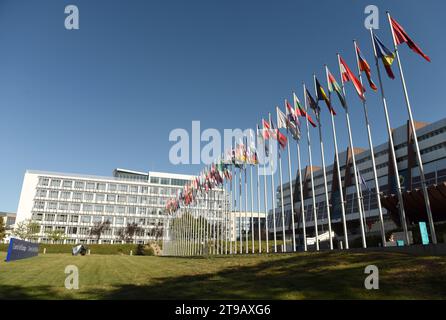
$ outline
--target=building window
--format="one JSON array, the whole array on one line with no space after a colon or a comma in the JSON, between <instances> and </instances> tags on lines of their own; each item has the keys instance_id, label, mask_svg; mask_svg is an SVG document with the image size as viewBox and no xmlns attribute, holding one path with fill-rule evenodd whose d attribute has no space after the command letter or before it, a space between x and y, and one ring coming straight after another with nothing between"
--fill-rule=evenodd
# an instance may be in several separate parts
<instances>
[{"instance_id":1,"label":"building window","mask_svg":"<svg viewBox=\"0 0 446 320\"><path fill-rule=\"evenodd\" d=\"M46 213L45 216L45 220L43 221L46 221L51 222L55 220L55 214Z\"/></svg>"},{"instance_id":2,"label":"building window","mask_svg":"<svg viewBox=\"0 0 446 320\"><path fill-rule=\"evenodd\" d=\"M38 185L41 186L48 186L49 184L49 178L39 177L39 181Z\"/></svg>"},{"instance_id":3,"label":"building window","mask_svg":"<svg viewBox=\"0 0 446 320\"><path fill-rule=\"evenodd\" d=\"M95 205L94 210L96 212L100 213L104 212L104 206L102 205Z\"/></svg>"},{"instance_id":4,"label":"building window","mask_svg":"<svg viewBox=\"0 0 446 320\"><path fill-rule=\"evenodd\" d=\"M53 228L52 226L44 226L44 233L48 233L52 232Z\"/></svg>"},{"instance_id":5,"label":"building window","mask_svg":"<svg viewBox=\"0 0 446 320\"><path fill-rule=\"evenodd\" d=\"M91 190L95 189L95 183L93 182L87 182L86 187L87 190Z\"/></svg>"},{"instance_id":6,"label":"building window","mask_svg":"<svg viewBox=\"0 0 446 320\"><path fill-rule=\"evenodd\" d=\"M93 223L101 223L102 221L102 216L93 216Z\"/></svg>"},{"instance_id":7,"label":"building window","mask_svg":"<svg viewBox=\"0 0 446 320\"><path fill-rule=\"evenodd\" d=\"M91 216L81 216L81 223L90 223L91 221Z\"/></svg>"},{"instance_id":8,"label":"building window","mask_svg":"<svg viewBox=\"0 0 446 320\"><path fill-rule=\"evenodd\" d=\"M75 234L73 235L77 234L77 229L79 228L75 227L68 227L68 229L67 233L70 234Z\"/></svg>"},{"instance_id":9,"label":"building window","mask_svg":"<svg viewBox=\"0 0 446 320\"><path fill-rule=\"evenodd\" d=\"M133 193L137 193L138 191L138 186L132 185L130 187L130 192Z\"/></svg>"},{"instance_id":10,"label":"building window","mask_svg":"<svg viewBox=\"0 0 446 320\"><path fill-rule=\"evenodd\" d=\"M72 188L73 184L73 181L69 180L64 180L63 183L63 188Z\"/></svg>"},{"instance_id":11,"label":"building window","mask_svg":"<svg viewBox=\"0 0 446 320\"><path fill-rule=\"evenodd\" d=\"M70 218L70 222L74 223L78 223L79 221L79 216L77 215L71 215Z\"/></svg>"},{"instance_id":12,"label":"building window","mask_svg":"<svg viewBox=\"0 0 446 320\"><path fill-rule=\"evenodd\" d=\"M59 210L68 210L68 203L62 202L60 203L59 204Z\"/></svg>"},{"instance_id":13,"label":"building window","mask_svg":"<svg viewBox=\"0 0 446 320\"><path fill-rule=\"evenodd\" d=\"M137 196L129 196L128 198L128 202L131 203L137 203Z\"/></svg>"},{"instance_id":14,"label":"building window","mask_svg":"<svg viewBox=\"0 0 446 320\"><path fill-rule=\"evenodd\" d=\"M32 218L32 220L38 221L42 221L43 217L43 214L41 213L33 213Z\"/></svg>"},{"instance_id":15,"label":"building window","mask_svg":"<svg viewBox=\"0 0 446 320\"><path fill-rule=\"evenodd\" d=\"M116 200L116 196L112 194L108 194L107 197L107 201L110 202L115 202Z\"/></svg>"},{"instance_id":16,"label":"building window","mask_svg":"<svg viewBox=\"0 0 446 320\"><path fill-rule=\"evenodd\" d=\"M122 217L116 217L115 220L115 224L118 225L123 225L124 223L124 218Z\"/></svg>"},{"instance_id":17,"label":"building window","mask_svg":"<svg viewBox=\"0 0 446 320\"><path fill-rule=\"evenodd\" d=\"M125 207L123 206L118 206L117 209L117 213L121 214L125 214Z\"/></svg>"},{"instance_id":18,"label":"building window","mask_svg":"<svg viewBox=\"0 0 446 320\"><path fill-rule=\"evenodd\" d=\"M114 213L114 206L108 205L105 207L105 211L108 213Z\"/></svg>"},{"instance_id":19,"label":"building window","mask_svg":"<svg viewBox=\"0 0 446 320\"><path fill-rule=\"evenodd\" d=\"M131 214L136 214L136 207L132 206L131 206L129 207L128 208L128 213Z\"/></svg>"},{"instance_id":20,"label":"building window","mask_svg":"<svg viewBox=\"0 0 446 320\"><path fill-rule=\"evenodd\" d=\"M71 192L61 192L61 199L67 200L71 198Z\"/></svg>"},{"instance_id":21,"label":"building window","mask_svg":"<svg viewBox=\"0 0 446 320\"><path fill-rule=\"evenodd\" d=\"M124 203L127 202L127 196L122 195L118 195L117 201L120 203Z\"/></svg>"},{"instance_id":22,"label":"building window","mask_svg":"<svg viewBox=\"0 0 446 320\"><path fill-rule=\"evenodd\" d=\"M104 183L97 183L97 190L101 191L105 191L106 189L106 184Z\"/></svg>"},{"instance_id":23,"label":"building window","mask_svg":"<svg viewBox=\"0 0 446 320\"><path fill-rule=\"evenodd\" d=\"M109 184L108 189L108 190L113 192L117 190L117 185L115 184Z\"/></svg>"},{"instance_id":24,"label":"building window","mask_svg":"<svg viewBox=\"0 0 446 320\"><path fill-rule=\"evenodd\" d=\"M35 209L39 209L43 210L45 207L45 202L43 201L35 201L34 206Z\"/></svg>"},{"instance_id":25,"label":"building window","mask_svg":"<svg viewBox=\"0 0 446 320\"><path fill-rule=\"evenodd\" d=\"M93 208L93 206L88 204L84 204L83 207L83 211L87 212L91 212Z\"/></svg>"},{"instance_id":26,"label":"building window","mask_svg":"<svg viewBox=\"0 0 446 320\"><path fill-rule=\"evenodd\" d=\"M57 215L57 222L67 222L67 215L59 215L61 214Z\"/></svg>"},{"instance_id":27,"label":"building window","mask_svg":"<svg viewBox=\"0 0 446 320\"><path fill-rule=\"evenodd\" d=\"M141 193L146 194L148 193L148 187L146 186L141 186Z\"/></svg>"},{"instance_id":28,"label":"building window","mask_svg":"<svg viewBox=\"0 0 446 320\"><path fill-rule=\"evenodd\" d=\"M85 201L93 201L94 195L93 193L85 193L84 198Z\"/></svg>"},{"instance_id":29,"label":"building window","mask_svg":"<svg viewBox=\"0 0 446 320\"><path fill-rule=\"evenodd\" d=\"M80 211L81 205L80 203L74 203L70 204L70 206L71 210L76 212Z\"/></svg>"},{"instance_id":30,"label":"building window","mask_svg":"<svg viewBox=\"0 0 446 320\"><path fill-rule=\"evenodd\" d=\"M82 200L83 198L83 193L79 192L74 192L73 195L73 200Z\"/></svg>"},{"instance_id":31,"label":"building window","mask_svg":"<svg viewBox=\"0 0 446 320\"><path fill-rule=\"evenodd\" d=\"M103 194L96 194L96 200L97 202L101 202L105 201L105 195Z\"/></svg>"},{"instance_id":32,"label":"building window","mask_svg":"<svg viewBox=\"0 0 446 320\"><path fill-rule=\"evenodd\" d=\"M159 178L157 177L150 177L150 183L157 184L159 184Z\"/></svg>"},{"instance_id":33,"label":"building window","mask_svg":"<svg viewBox=\"0 0 446 320\"><path fill-rule=\"evenodd\" d=\"M127 192L128 188L128 186L123 184L119 184L121 185L118 185L118 191L123 192Z\"/></svg>"},{"instance_id":34,"label":"building window","mask_svg":"<svg viewBox=\"0 0 446 320\"><path fill-rule=\"evenodd\" d=\"M81 181L75 181L75 189L84 189L85 185L85 182Z\"/></svg>"},{"instance_id":35,"label":"building window","mask_svg":"<svg viewBox=\"0 0 446 320\"><path fill-rule=\"evenodd\" d=\"M161 178L160 180L160 184L165 185L170 185L170 179L168 178Z\"/></svg>"},{"instance_id":36,"label":"building window","mask_svg":"<svg viewBox=\"0 0 446 320\"><path fill-rule=\"evenodd\" d=\"M57 199L59 194L59 191L50 191L49 194L49 198L53 199Z\"/></svg>"},{"instance_id":37,"label":"building window","mask_svg":"<svg viewBox=\"0 0 446 320\"><path fill-rule=\"evenodd\" d=\"M52 179L51 182L51 187L55 187L59 188L61 183L61 180L59 179Z\"/></svg>"}]
</instances>

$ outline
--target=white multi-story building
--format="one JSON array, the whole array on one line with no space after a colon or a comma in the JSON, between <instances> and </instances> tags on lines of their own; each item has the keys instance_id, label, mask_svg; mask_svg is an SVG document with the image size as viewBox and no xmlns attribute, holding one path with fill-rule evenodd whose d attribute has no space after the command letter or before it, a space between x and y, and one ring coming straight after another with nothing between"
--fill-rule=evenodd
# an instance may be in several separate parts
<instances>
[{"instance_id":1,"label":"white multi-story building","mask_svg":"<svg viewBox=\"0 0 446 320\"><path fill-rule=\"evenodd\" d=\"M97 243L96 237L90 234L91 228L96 224L106 221L110 221L110 228L104 231L100 238L99 243L123 243L118 234L120 229L131 223L135 223L143 229L136 234L133 241L137 243L145 243L159 236L162 232L163 225L169 217L165 212L165 204L168 199L177 195L184 185L191 180L193 176L167 173L153 172L147 173L121 169L115 169L112 177L106 177L27 170L25 174L17 212L17 219L16 224L29 219L40 224L40 229L37 235L37 242L49 242L48 233L58 230L66 234L63 243ZM215 208L222 208L222 197L215 197Z\"/></svg>"}]
</instances>

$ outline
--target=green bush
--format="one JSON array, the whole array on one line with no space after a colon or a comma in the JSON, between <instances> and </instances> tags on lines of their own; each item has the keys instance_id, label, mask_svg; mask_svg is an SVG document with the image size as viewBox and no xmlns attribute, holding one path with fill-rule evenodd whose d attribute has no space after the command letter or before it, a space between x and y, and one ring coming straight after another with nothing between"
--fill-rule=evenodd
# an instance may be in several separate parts
<instances>
[{"instance_id":1,"label":"green bush","mask_svg":"<svg viewBox=\"0 0 446 320\"><path fill-rule=\"evenodd\" d=\"M154 251L152 247L148 245L138 244L136 248L135 255L146 256L151 256L155 255Z\"/></svg>"},{"instance_id":2,"label":"green bush","mask_svg":"<svg viewBox=\"0 0 446 320\"><path fill-rule=\"evenodd\" d=\"M131 250L136 253L138 249L138 245L134 244L87 244L86 247L90 250L91 254L121 255L129 255ZM46 253L72 253L72 248L76 245L68 244L47 244L41 243L39 246L39 253L43 253L43 249L46 248ZM0 251L7 251L9 244L0 244ZM145 255L154 255L153 249L144 249ZM149 253L152 252L152 254Z\"/></svg>"}]
</instances>

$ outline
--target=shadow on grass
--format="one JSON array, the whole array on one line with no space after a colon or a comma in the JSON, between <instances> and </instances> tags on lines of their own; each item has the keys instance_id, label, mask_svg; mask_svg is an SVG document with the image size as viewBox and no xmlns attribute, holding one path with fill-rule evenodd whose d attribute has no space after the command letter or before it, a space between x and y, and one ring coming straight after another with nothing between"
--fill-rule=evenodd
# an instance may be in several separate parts
<instances>
[{"instance_id":1,"label":"shadow on grass","mask_svg":"<svg viewBox=\"0 0 446 320\"><path fill-rule=\"evenodd\" d=\"M95 297L97 299L365 299L390 299L394 298L411 299L446 298L446 272L443 260L439 261L397 254L390 255L381 253L355 254L323 253L311 254L263 256L259 263L246 261L252 265L242 266L229 266L215 273L210 273L172 277L162 277L147 279L147 284L141 285L124 284L106 289L92 287L79 290L75 298ZM23 289L13 287L11 288L2 288L1 292L8 292L8 298L33 299L51 296L52 289L47 287L35 287ZM380 290L364 290L364 268L370 264L378 265L380 272ZM219 258L209 258L215 263L224 262ZM243 255L238 262L235 256L234 262L243 263ZM64 298L55 294L53 298ZM230 258L224 261L232 262Z\"/></svg>"}]
</instances>

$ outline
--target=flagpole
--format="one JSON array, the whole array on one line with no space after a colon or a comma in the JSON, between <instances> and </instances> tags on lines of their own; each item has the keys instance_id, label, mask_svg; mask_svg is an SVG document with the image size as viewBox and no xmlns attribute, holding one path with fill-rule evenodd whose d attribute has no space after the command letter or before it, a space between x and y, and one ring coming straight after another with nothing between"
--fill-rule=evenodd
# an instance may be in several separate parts
<instances>
[{"instance_id":1,"label":"flagpole","mask_svg":"<svg viewBox=\"0 0 446 320\"><path fill-rule=\"evenodd\" d=\"M293 239L292 238L293 249L294 253L296 250L296 240L295 229L294 208L294 197L292 183L291 161L290 151L290 147L289 138L287 141L288 165L289 177L290 198L291 208L292 235Z\"/></svg>"},{"instance_id":2,"label":"flagpole","mask_svg":"<svg viewBox=\"0 0 446 320\"><path fill-rule=\"evenodd\" d=\"M235 167L233 164L231 167L231 173L232 179L230 182L230 195L231 193L230 199L231 203L230 214L230 226L231 230L230 235L230 244L229 242L230 248L230 255L234 254L233 247L233 243L234 231L233 226L234 228L234 213L235 207L234 203L235 199L234 195L233 184L235 185L236 176L235 171ZM231 152L231 158L232 156L232 150Z\"/></svg>"},{"instance_id":3,"label":"flagpole","mask_svg":"<svg viewBox=\"0 0 446 320\"><path fill-rule=\"evenodd\" d=\"M315 234L315 240L316 250L319 251L318 225L317 220L317 215L315 195L314 181L313 172L312 158L311 149L311 143L309 126L308 119L308 115L306 115L307 140L308 148L308 153L310 169L310 173L312 193L312 198L314 222ZM305 113L308 113L307 100L306 87L304 83L303 85L304 99ZM306 245L306 238L305 240L305 247ZM303 197L302 200L303 202Z\"/></svg>"},{"instance_id":4,"label":"flagpole","mask_svg":"<svg viewBox=\"0 0 446 320\"><path fill-rule=\"evenodd\" d=\"M254 240L255 242L254 231L254 222L253 217L254 213L253 210L254 206L253 191L253 183L252 176L253 172L252 168L253 164L251 164L250 167L250 186L251 204L251 235L252 249L252 253L256 252L255 251L255 245Z\"/></svg>"},{"instance_id":5,"label":"flagpole","mask_svg":"<svg viewBox=\"0 0 446 320\"><path fill-rule=\"evenodd\" d=\"M262 245L261 230L260 211L260 178L259 169L260 163L258 163L256 168L257 168L257 211L258 235L258 242L259 240L258 246L258 250L260 254L262 251ZM259 148L255 149L258 150L258 149Z\"/></svg>"},{"instance_id":6,"label":"flagpole","mask_svg":"<svg viewBox=\"0 0 446 320\"><path fill-rule=\"evenodd\" d=\"M398 49L394 32L391 21L390 13L387 10L387 15L392 35L395 51L396 56L398 63L399 71L403 88L408 115L415 146L417 158L417 160L419 167L421 183L424 197L426 210L429 222L432 239L433 244L437 244L437 239L435 229L427 187L419 145L416 131L413 118L412 111L408 94L401 62ZM409 241L408 237L406 240ZM406 243L410 244L409 242Z\"/></svg>"},{"instance_id":7,"label":"flagpole","mask_svg":"<svg viewBox=\"0 0 446 320\"><path fill-rule=\"evenodd\" d=\"M244 206L245 204L244 217L245 239L245 253L248 254L249 248L249 241L247 224L248 216L247 218L248 204L248 196L247 177L247 166L248 164L245 158L245 165L244 172L245 180L244 178L245 186L245 201ZM245 148L247 147L245 144Z\"/></svg>"},{"instance_id":8,"label":"flagpole","mask_svg":"<svg viewBox=\"0 0 446 320\"><path fill-rule=\"evenodd\" d=\"M268 207L267 186L267 182L266 167L264 162L263 166L264 194L264 201L265 221L265 227L266 233L265 231L266 249L266 253L269 253L269 234L268 213ZM266 139L264 139L264 144L265 161L267 156L266 153ZM270 164L270 169L271 167L271 162Z\"/></svg>"},{"instance_id":9,"label":"flagpole","mask_svg":"<svg viewBox=\"0 0 446 320\"><path fill-rule=\"evenodd\" d=\"M345 205L342 182L340 167L339 162L339 154L337 140L335 123L334 119L334 115L330 111L333 139L334 146L335 152L335 158L337 174L337 180L339 190L340 198L341 210L343 226L344 235L345 249L349 249L348 236L346 220ZM327 86L329 84L328 68L326 64L325 66L327 81ZM331 91L329 89L329 100L331 95ZM332 183L336 183L333 180Z\"/></svg>"},{"instance_id":10,"label":"flagpole","mask_svg":"<svg viewBox=\"0 0 446 320\"><path fill-rule=\"evenodd\" d=\"M374 52L375 62L380 87L381 95L383 106L386 122L390 146L390 151L393 165L396 177L395 178L396 181L399 212L400 214L401 224L403 228L406 240L409 245L409 237L407 227L404 205L401 186L399 178L399 174L393 138L388 111L386 98L383 87L377 54L376 48L374 40L373 30L370 27L371 40ZM390 165L388 171L390 176Z\"/></svg>"},{"instance_id":11,"label":"flagpole","mask_svg":"<svg viewBox=\"0 0 446 320\"><path fill-rule=\"evenodd\" d=\"M331 219L330 204L328 194L328 190L326 172L325 161L324 150L324 146L322 138L321 122L320 115L319 113L317 116L320 141L320 145L322 165L324 183L325 195L326 204L327 210L327 214L329 234L329 238L330 250L333 250L333 243L332 232ZM314 83L316 98L316 103L318 107L319 101L319 100L316 83L316 77L314 73L313 75ZM330 114L332 113L330 110Z\"/></svg>"},{"instance_id":12,"label":"flagpole","mask_svg":"<svg viewBox=\"0 0 446 320\"><path fill-rule=\"evenodd\" d=\"M282 252L286 252L287 251L286 246L286 242L285 223L284 210L283 191L282 164L282 158L280 152L280 150L278 150L279 154L279 166L280 184L280 188L281 204L281 208L282 228L282 237L283 241L282 246ZM278 129L277 129L278 131L280 130Z\"/></svg>"},{"instance_id":13,"label":"flagpole","mask_svg":"<svg viewBox=\"0 0 446 320\"><path fill-rule=\"evenodd\" d=\"M300 192L301 204L301 208L302 224L303 232L304 250L306 253L307 249L306 228L305 208L303 191L302 174L301 161L300 150L300 146L298 141L297 144L297 155L298 161L299 181Z\"/></svg>"},{"instance_id":14,"label":"flagpole","mask_svg":"<svg viewBox=\"0 0 446 320\"><path fill-rule=\"evenodd\" d=\"M239 211L239 215L238 219L239 223L239 253L242 254L243 254L243 239L242 220L242 174L242 168L239 168L239 202L238 207Z\"/></svg>"},{"instance_id":15,"label":"flagpole","mask_svg":"<svg viewBox=\"0 0 446 320\"><path fill-rule=\"evenodd\" d=\"M345 98L345 103L346 119L349 136L349 141L352 158L354 172L355 184L357 196L359 216L360 225L361 229L362 241L363 248L367 247L363 222L363 214L361 206L357 173L355 154L353 144L351 130L350 121L347 102ZM337 54L340 73L341 81L342 88L344 97L346 96L344 82L342 74L340 58L340 54Z\"/></svg>"},{"instance_id":16,"label":"flagpole","mask_svg":"<svg viewBox=\"0 0 446 320\"><path fill-rule=\"evenodd\" d=\"M272 206L273 228L274 236L274 252L277 253L277 243L276 226L276 222L275 203L275 187L274 178L273 165L270 161L271 177L271 186ZM271 115L269 112L269 123L270 129L272 126ZM269 132L269 143L270 141L271 143L271 132Z\"/></svg>"},{"instance_id":17,"label":"flagpole","mask_svg":"<svg viewBox=\"0 0 446 320\"><path fill-rule=\"evenodd\" d=\"M365 98L362 102L368 136L368 140L371 158L374 178L375 188L377 200L379 217L380 220L381 238L384 248L386 245L385 232L383 216L381 201L380 196L378 177L376 169L376 165L373 145L371 133L371 128L368 116L368 112L366 102ZM354 42L354 46L357 63L358 72L359 78L361 85L363 84L362 77L357 50L357 44L355 39Z\"/></svg>"}]
</instances>

